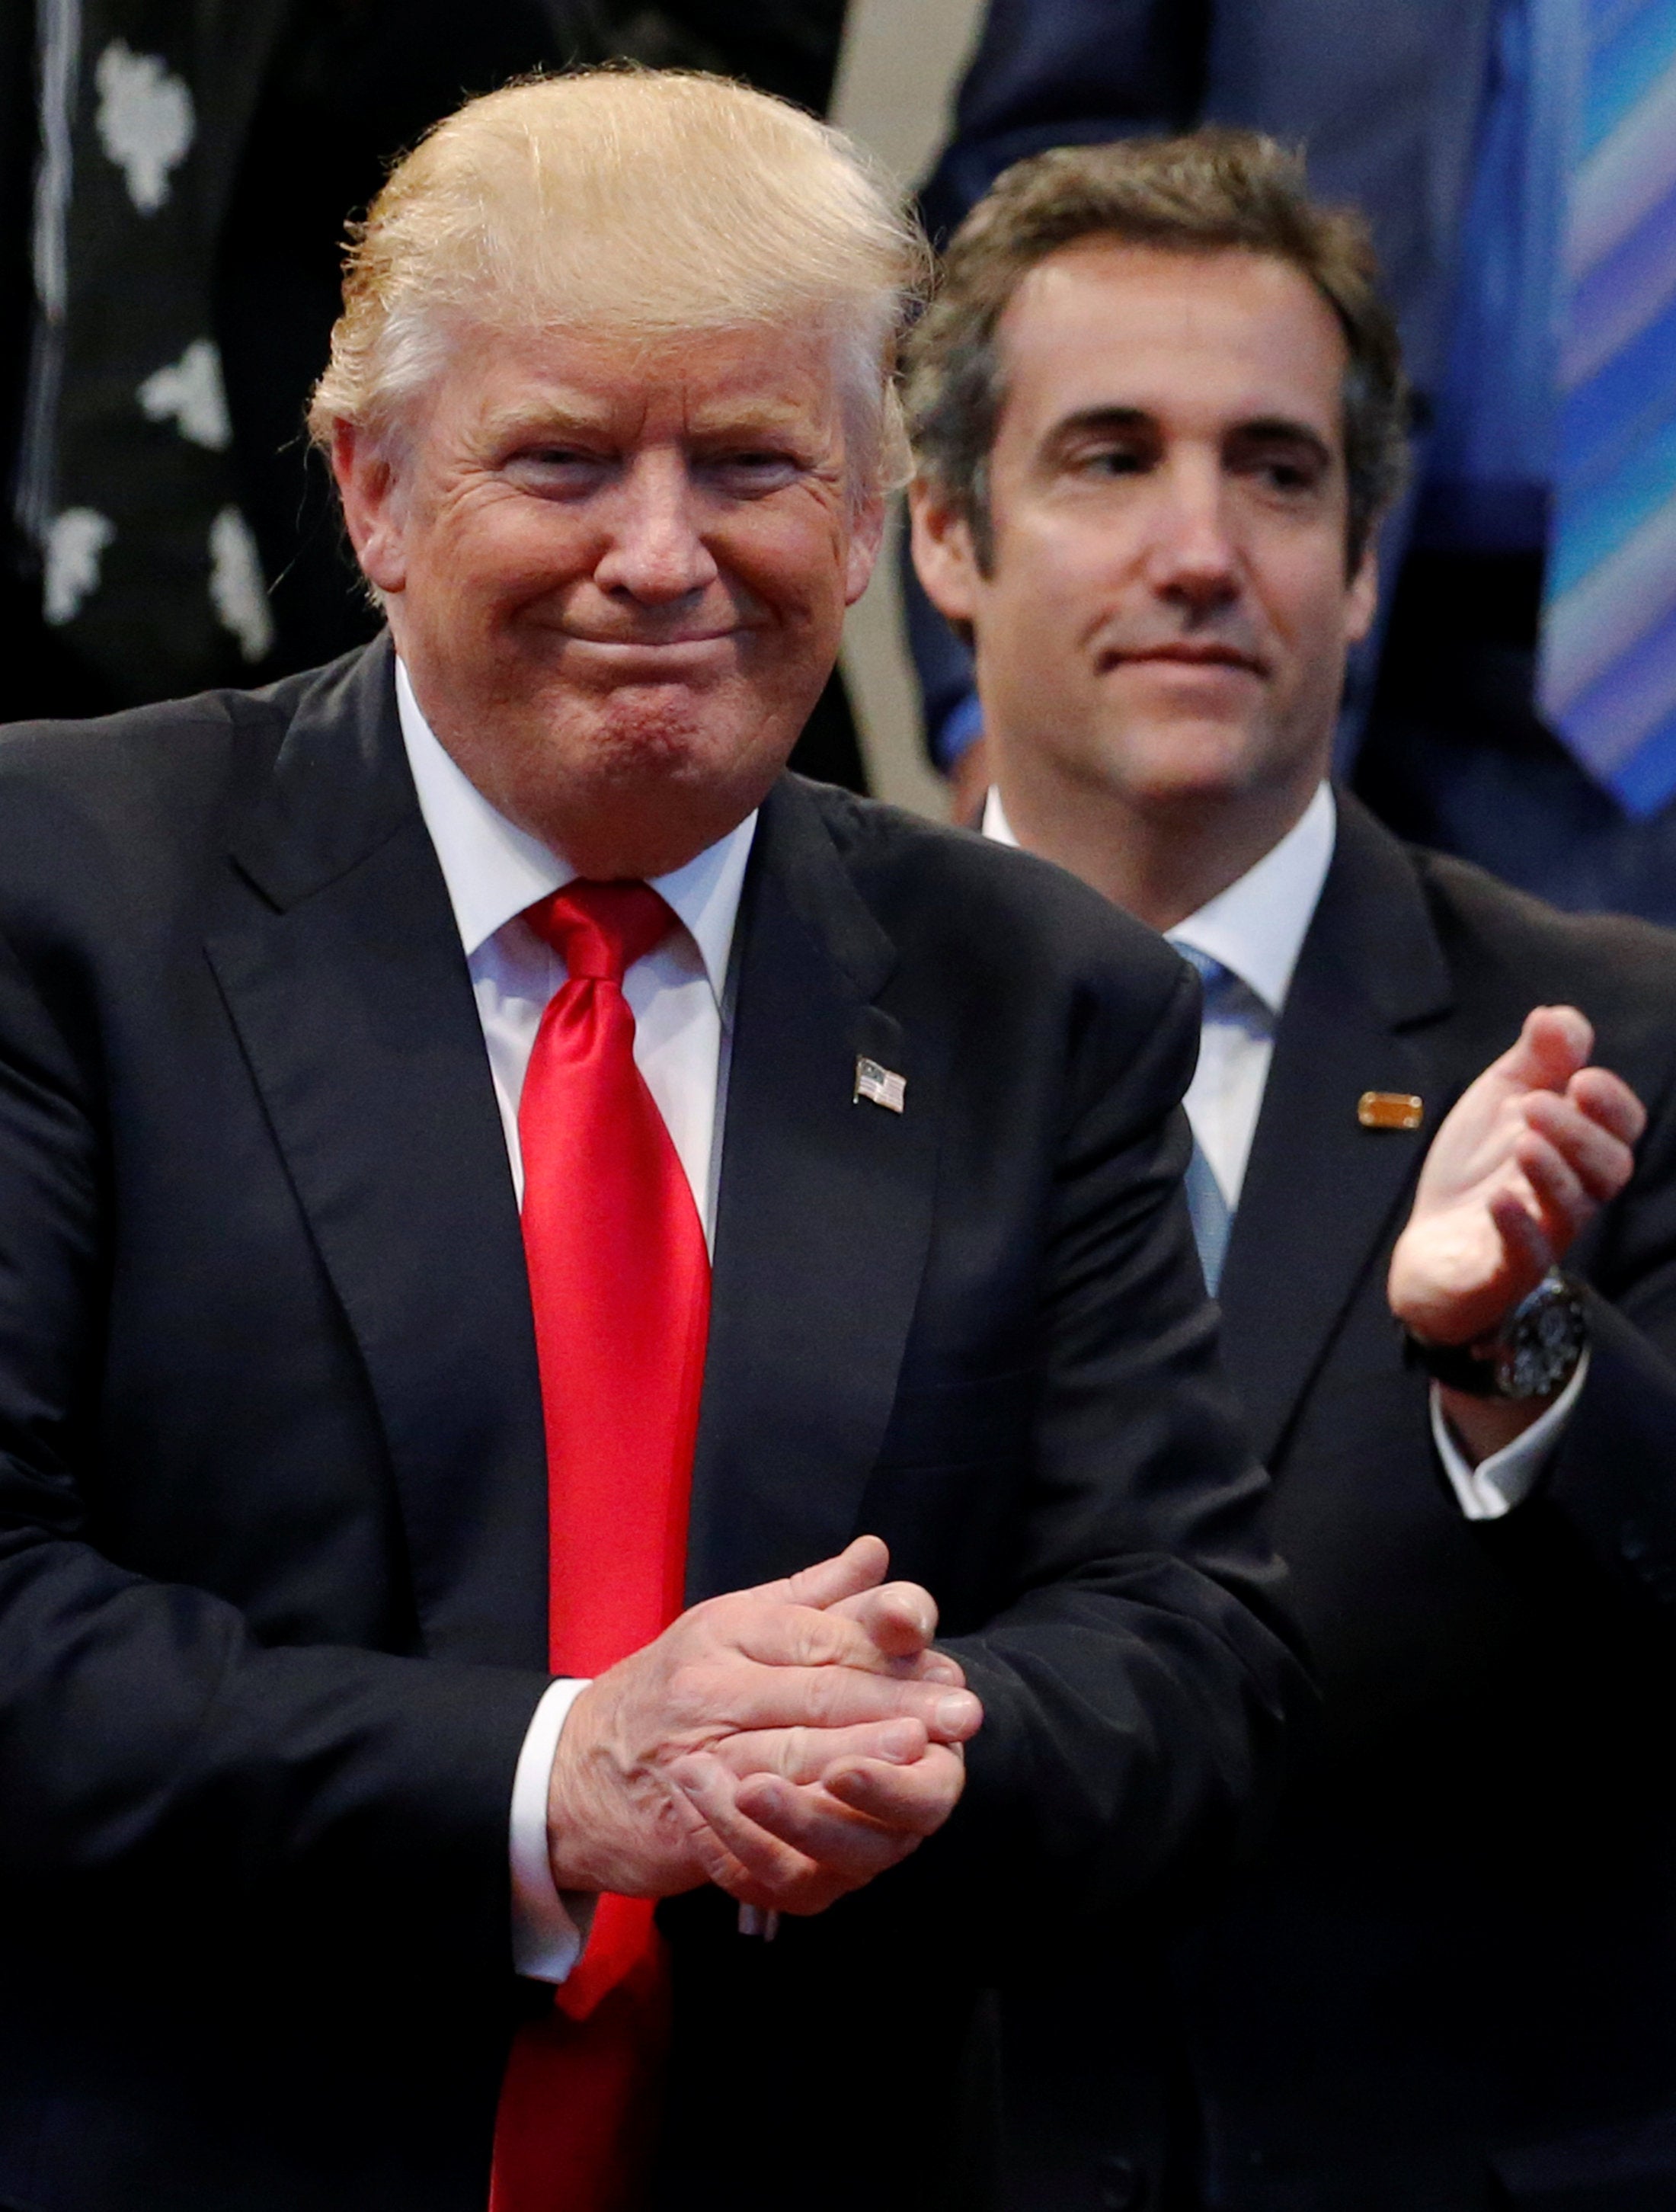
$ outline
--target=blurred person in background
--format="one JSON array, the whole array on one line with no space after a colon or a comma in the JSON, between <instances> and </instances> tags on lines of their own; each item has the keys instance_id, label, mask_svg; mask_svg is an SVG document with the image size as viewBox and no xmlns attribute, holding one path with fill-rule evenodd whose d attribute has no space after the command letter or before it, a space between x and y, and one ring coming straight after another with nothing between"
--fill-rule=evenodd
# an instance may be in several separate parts
<instances>
[{"instance_id":1,"label":"blurred person in background","mask_svg":"<svg viewBox=\"0 0 1676 2212\"><path fill-rule=\"evenodd\" d=\"M495 0L463 9L436 0L265 0L207 11L170 0L0 0L0 436L7 495L0 592L8 647L0 672L0 717L104 712L225 682L262 682L325 661L371 637L379 625L342 532L327 474L301 428L307 399L337 313L344 226L368 205L392 161L461 99L532 70L617 58L725 71L822 112L829 95L843 28L844 0ZM800 742L799 767L856 789L864 785L859 751L841 680L835 677Z\"/></svg>"},{"instance_id":2,"label":"blurred person in background","mask_svg":"<svg viewBox=\"0 0 1676 2212\"><path fill-rule=\"evenodd\" d=\"M1306 150L1315 188L1370 220L1415 388L1413 490L1385 528L1388 621L1353 673L1339 764L1398 833L1463 855L1565 907L1676 915L1676 6L1672 0L1407 0L1395 7L1338 0L1210 0L1194 8L1149 0L992 0L957 102L955 133L923 196L932 231L945 236L1009 162L1043 148L1216 122L1255 127ZM933 750L962 788L984 782L981 763L957 763L978 723L962 656L920 600L913 625Z\"/></svg>"},{"instance_id":3,"label":"blurred person in background","mask_svg":"<svg viewBox=\"0 0 1676 2212\"><path fill-rule=\"evenodd\" d=\"M1148 2000L1144 1961L1109 1954L1078 1980L1006 2002L1010 2130L1019 2166L1056 2208L1192 2207L1214 2212L1486 2212L1507 2203L1590 2210L1676 2200L1676 1765L1668 1756L1676 1601L1676 938L1636 921L1566 917L1456 860L1404 848L1327 775L1347 652L1375 619L1378 520L1402 481L1406 402L1398 345L1359 220L1309 201L1298 162L1256 135L1212 131L1180 140L1048 152L1011 168L952 240L942 293L909 340L914 553L932 601L971 635L994 776L983 828L1058 863L1163 932L1205 981L1188 1196L1236 1390L1275 1483L1276 1528L1325 1692L1325 1731L1301 1764L1274 1835Z\"/></svg>"}]
</instances>

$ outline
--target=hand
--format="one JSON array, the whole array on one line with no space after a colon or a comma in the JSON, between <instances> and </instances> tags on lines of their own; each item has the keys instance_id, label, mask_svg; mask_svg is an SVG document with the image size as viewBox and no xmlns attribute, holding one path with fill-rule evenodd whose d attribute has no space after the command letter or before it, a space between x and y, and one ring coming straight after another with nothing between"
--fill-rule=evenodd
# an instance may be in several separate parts
<instances>
[{"instance_id":1,"label":"hand","mask_svg":"<svg viewBox=\"0 0 1676 2212\"><path fill-rule=\"evenodd\" d=\"M863 1808L844 1819L876 1827L866 1805L904 1797L908 1817L924 1818L925 1776L899 1792L880 1781L965 1741L982 1718L952 1659L925 1649L936 1617L929 1595L909 1584L884 1585L889 1555L877 1539L862 1538L842 1555L785 1581L710 1601L689 1610L657 1640L597 1679L576 1699L561 1736L549 1790L549 1851L558 1887L665 1896L715 1878L747 1901L810 1911L747 1869L707 1826L695 1796L675 1776L681 1761L698 1757L706 1792L738 1839L761 1856L785 1846L734 1800L741 1775L769 1777L768 1804L784 1814L780 1790L804 1816L829 1793L809 1794L823 1774L858 1793ZM848 1836L843 1887L854 1887L871 1873Z\"/></svg>"},{"instance_id":2,"label":"hand","mask_svg":"<svg viewBox=\"0 0 1676 2212\"><path fill-rule=\"evenodd\" d=\"M1588 1065L1594 1042L1591 1025L1575 1007L1533 1009L1515 1043L1468 1087L1443 1122L1424 1161L1411 1217L1394 1250L1388 1281L1390 1310L1414 1334L1438 1344L1467 1345L1493 1334L1509 1313L1563 1256L1584 1224L1629 1182L1646 1114L1632 1091L1615 1075Z\"/></svg>"},{"instance_id":3,"label":"hand","mask_svg":"<svg viewBox=\"0 0 1676 2212\"><path fill-rule=\"evenodd\" d=\"M962 1746L932 1742L917 1723L906 1721L857 1730L783 1730L768 1736L741 1735L724 1739L708 1757L683 1759L673 1771L704 1827L694 1842L710 1866L710 1880L745 1904L799 1914L814 1913L907 1856L949 1816L964 1785ZM830 1609L863 1627L882 1661L895 1673L961 1687L964 1674L952 1656L930 1648L938 1615L929 1593L909 1583L881 1584L834 1603ZM799 1594L808 1602L816 1593L799 1577Z\"/></svg>"}]
</instances>

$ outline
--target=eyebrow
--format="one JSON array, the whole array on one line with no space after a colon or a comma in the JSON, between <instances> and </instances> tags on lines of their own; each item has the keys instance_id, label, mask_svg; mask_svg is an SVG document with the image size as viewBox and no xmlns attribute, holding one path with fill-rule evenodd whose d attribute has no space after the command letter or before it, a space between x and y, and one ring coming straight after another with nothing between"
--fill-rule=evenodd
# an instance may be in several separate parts
<instances>
[{"instance_id":1,"label":"eyebrow","mask_svg":"<svg viewBox=\"0 0 1676 2212\"><path fill-rule=\"evenodd\" d=\"M1048 441L1050 447L1061 446L1088 434L1130 432L1157 427L1158 417L1149 410L1133 406L1098 406L1075 411L1055 424ZM1278 416L1263 416L1235 423L1224 433L1224 444L1234 440L1254 443L1288 443L1308 447L1328 467L1335 462L1334 450L1314 427L1300 420Z\"/></svg>"},{"instance_id":2,"label":"eyebrow","mask_svg":"<svg viewBox=\"0 0 1676 2212\"><path fill-rule=\"evenodd\" d=\"M560 440L567 434L595 435L610 434L614 425L610 404L579 395L554 393L550 397L513 402L489 416L485 425L486 435L493 441L525 435ZM794 434L805 427L800 410L793 401L744 396L736 404L720 400L696 411L689 425L689 434L696 440Z\"/></svg>"},{"instance_id":3,"label":"eyebrow","mask_svg":"<svg viewBox=\"0 0 1676 2212\"><path fill-rule=\"evenodd\" d=\"M1283 416L1261 416L1237 425L1230 434L1252 442L1289 443L1304 446L1312 450L1325 465L1333 466L1337 457L1330 445L1311 424Z\"/></svg>"},{"instance_id":4,"label":"eyebrow","mask_svg":"<svg viewBox=\"0 0 1676 2212\"><path fill-rule=\"evenodd\" d=\"M515 400L491 412L483 423L484 434L492 443L525 435L562 438L565 434L597 434L610 428L609 409L580 398L554 395Z\"/></svg>"}]
</instances>

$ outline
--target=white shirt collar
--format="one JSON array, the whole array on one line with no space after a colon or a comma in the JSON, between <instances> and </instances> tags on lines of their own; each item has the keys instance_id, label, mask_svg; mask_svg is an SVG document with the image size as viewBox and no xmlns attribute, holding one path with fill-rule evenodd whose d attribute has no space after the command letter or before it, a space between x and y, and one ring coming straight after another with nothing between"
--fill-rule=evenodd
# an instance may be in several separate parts
<instances>
[{"instance_id":1,"label":"white shirt collar","mask_svg":"<svg viewBox=\"0 0 1676 2212\"><path fill-rule=\"evenodd\" d=\"M1330 866L1336 839L1336 807L1330 787L1323 781L1296 825L1245 874L1167 933L1172 942L1187 945L1221 963L1251 988L1277 1018L1282 1012L1297 960ZM985 835L1002 842L1017 845L997 788L990 788L981 825Z\"/></svg>"},{"instance_id":2,"label":"white shirt collar","mask_svg":"<svg viewBox=\"0 0 1676 2212\"><path fill-rule=\"evenodd\" d=\"M577 872L565 859L500 813L474 786L431 731L416 698L405 667L397 659L396 683L401 730L423 818L435 849L467 959L509 921L571 880ZM718 1004L721 1004L744 878L758 817L755 811L736 828L682 867L652 882L691 935Z\"/></svg>"}]
</instances>

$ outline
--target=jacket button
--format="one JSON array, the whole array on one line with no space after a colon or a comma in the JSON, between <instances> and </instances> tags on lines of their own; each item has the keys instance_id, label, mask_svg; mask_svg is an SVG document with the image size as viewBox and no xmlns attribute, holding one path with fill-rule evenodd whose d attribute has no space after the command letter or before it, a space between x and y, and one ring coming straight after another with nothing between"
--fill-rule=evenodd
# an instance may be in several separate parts
<instances>
[{"instance_id":1,"label":"jacket button","mask_svg":"<svg viewBox=\"0 0 1676 2212\"><path fill-rule=\"evenodd\" d=\"M1102 2212L1144 2212L1149 2193L1146 2176L1133 2159L1122 2154L1113 2154L1102 2158L1098 2169L1100 2189L1099 2198Z\"/></svg>"}]
</instances>

